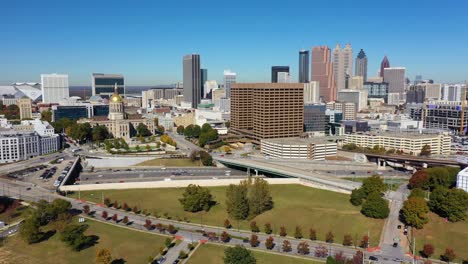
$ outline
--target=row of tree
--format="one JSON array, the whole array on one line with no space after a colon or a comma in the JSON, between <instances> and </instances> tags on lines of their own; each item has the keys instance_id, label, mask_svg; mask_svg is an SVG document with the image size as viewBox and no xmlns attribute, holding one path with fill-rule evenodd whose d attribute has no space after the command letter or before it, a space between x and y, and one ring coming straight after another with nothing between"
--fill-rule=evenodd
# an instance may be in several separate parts
<instances>
[{"instance_id":1,"label":"row of tree","mask_svg":"<svg viewBox=\"0 0 468 264\"><path fill-rule=\"evenodd\" d=\"M160 141L164 143L172 146L177 147L177 143L168 135L164 134L165 135L161 135L160 140Z\"/></svg>"},{"instance_id":2,"label":"row of tree","mask_svg":"<svg viewBox=\"0 0 468 264\"><path fill-rule=\"evenodd\" d=\"M343 151L344 150L362 152L376 154L396 154L401 155L405 153L401 150L393 149L386 149L382 146L378 145L374 145L372 148L368 147L360 147L353 143L349 143L342 146ZM426 156L426 157L431 155L431 147L428 145L424 145L421 149L420 154L418 155L422 156ZM415 153L411 152L408 154L412 155Z\"/></svg>"},{"instance_id":3,"label":"row of tree","mask_svg":"<svg viewBox=\"0 0 468 264\"><path fill-rule=\"evenodd\" d=\"M189 125L185 128L181 125L177 127L177 133L183 135L188 138L197 138L198 140L198 144L200 147L204 147L207 143L214 141L218 139L218 134L217 130L212 128L210 124L206 123L201 127L197 125Z\"/></svg>"},{"instance_id":4,"label":"row of tree","mask_svg":"<svg viewBox=\"0 0 468 264\"><path fill-rule=\"evenodd\" d=\"M382 196L383 192L388 188L384 183L381 177L375 175L368 178L364 179L362 186L358 189L353 190L351 194L350 201L353 205L358 206L362 205L361 209L361 213L367 217L383 219L388 217L390 211L389 209L388 202Z\"/></svg>"},{"instance_id":5,"label":"row of tree","mask_svg":"<svg viewBox=\"0 0 468 264\"><path fill-rule=\"evenodd\" d=\"M203 150L199 150L201 151L192 151L190 155L190 158L192 162L194 162L199 159L200 159L203 165L206 166L212 166L213 164L213 159L211 155L207 152Z\"/></svg>"}]
</instances>

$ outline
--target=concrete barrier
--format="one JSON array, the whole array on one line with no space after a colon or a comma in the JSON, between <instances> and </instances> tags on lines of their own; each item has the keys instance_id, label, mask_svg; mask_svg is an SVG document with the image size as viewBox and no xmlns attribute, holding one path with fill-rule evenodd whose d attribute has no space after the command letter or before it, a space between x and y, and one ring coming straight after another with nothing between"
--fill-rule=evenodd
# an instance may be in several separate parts
<instances>
[{"instance_id":1,"label":"concrete barrier","mask_svg":"<svg viewBox=\"0 0 468 264\"><path fill-rule=\"evenodd\" d=\"M112 183L98 184L73 185L63 186L60 187L60 191L80 191L99 190L122 189L134 189L157 188L170 188L185 187L190 184L194 184L202 186L226 186L232 184L237 184L244 179L206 179L202 180L179 180L163 181L141 182ZM301 184L300 180L296 178L263 178L271 184Z\"/></svg>"},{"instance_id":2,"label":"concrete barrier","mask_svg":"<svg viewBox=\"0 0 468 264\"><path fill-rule=\"evenodd\" d=\"M69 181L70 180L70 176L74 174L75 169L77 169L77 165L78 165L80 161L80 156L76 157L68 172L60 184L58 188L58 190L62 191L61 190L61 188L66 185Z\"/></svg>"}]
</instances>

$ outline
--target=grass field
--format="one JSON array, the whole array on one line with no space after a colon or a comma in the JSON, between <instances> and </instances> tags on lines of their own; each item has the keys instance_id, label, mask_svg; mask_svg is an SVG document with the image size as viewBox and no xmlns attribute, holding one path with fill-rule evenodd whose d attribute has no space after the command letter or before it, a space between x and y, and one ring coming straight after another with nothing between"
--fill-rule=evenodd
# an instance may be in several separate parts
<instances>
[{"instance_id":1,"label":"grass field","mask_svg":"<svg viewBox=\"0 0 468 264\"><path fill-rule=\"evenodd\" d=\"M192 162L190 159L154 159L152 160L145 161L136 165L139 166L155 166L174 167L193 167L202 166L201 162L199 161Z\"/></svg>"},{"instance_id":2,"label":"grass field","mask_svg":"<svg viewBox=\"0 0 468 264\"><path fill-rule=\"evenodd\" d=\"M156 255L160 247L164 245L165 237L161 236L148 234L90 220L85 221L90 226L86 233L89 235L95 235L99 237L98 243L94 246L78 252L72 251L60 240L58 232L47 240L36 244L28 245L17 235L10 237L0 251L0 263L42 263L46 264L65 263L75 264L82 263L94 263L95 254L96 248L106 248L111 250L113 259L122 259L126 261L125 263L147 263L148 257Z\"/></svg>"},{"instance_id":3,"label":"grass field","mask_svg":"<svg viewBox=\"0 0 468 264\"><path fill-rule=\"evenodd\" d=\"M429 213L429 223L425 225L423 229L419 230L415 229L416 241L416 250L422 250L424 244L429 243L435 247L435 254L431 257L438 259L445 251L445 249L449 247L453 249L457 255L457 260L468 259L468 252L467 248L468 238L468 221L452 223L450 222L445 222L444 219L433 213Z\"/></svg>"},{"instance_id":4,"label":"grass field","mask_svg":"<svg viewBox=\"0 0 468 264\"><path fill-rule=\"evenodd\" d=\"M291 236L297 224L302 227L303 236L307 237L311 227L316 229L319 239L324 240L325 232L332 231L335 236L335 242L341 243L344 235L349 234L359 239L369 231L371 235L371 245L377 245L384 221L364 217L359 211L359 207L352 206L349 201L349 195L307 187L300 185L270 185L274 204L274 208L254 218L262 231L265 223L270 223L275 234L283 224ZM225 195L226 187L210 187L211 193L218 204L211 208L209 212L188 213L184 211L178 200L182 195L184 188L118 190L96 191L81 191L81 198L87 200L100 203L102 193L112 201L116 200L121 204L125 201L130 207L137 206L155 215L164 216L165 214L175 219L188 219L192 222L218 226L222 226L224 221L228 217L225 204ZM238 221L230 220L234 228L249 229L249 221Z\"/></svg>"},{"instance_id":5,"label":"grass field","mask_svg":"<svg viewBox=\"0 0 468 264\"><path fill-rule=\"evenodd\" d=\"M223 263L224 251L226 246L210 244L204 244L199 247L190 258L187 262L187 264L216 264ZM301 258L292 257L281 255L267 253L265 252L253 251L253 254L257 260L257 264L309 264L322 263L314 261Z\"/></svg>"}]
</instances>

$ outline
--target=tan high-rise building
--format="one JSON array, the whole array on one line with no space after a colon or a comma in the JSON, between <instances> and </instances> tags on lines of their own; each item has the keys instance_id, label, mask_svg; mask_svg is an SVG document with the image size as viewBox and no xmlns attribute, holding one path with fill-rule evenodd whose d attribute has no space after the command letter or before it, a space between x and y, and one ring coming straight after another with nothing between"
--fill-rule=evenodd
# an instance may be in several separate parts
<instances>
[{"instance_id":1,"label":"tan high-rise building","mask_svg":"<svg viewBox=\"0 0 468 264\"><path fill-rule=\"evenodd\" d=\"M315 81L319 82L319 94L322 99L327 102L336 100L336 87L334 79L333 68L330 59L331 54L330 49L326 46L316 46L318 47L313 47L312 52L311 78L311 81Z\"/></svg>"},{"instance_id":2,"label":"tan high-rise building","mask_svg":"<svg viewBox=\"0 0 468 264\"><path fill-rule=\"evenodd\" d=\"M233 133L240 134L252 139L258 143L262 139L272 138L295 137L301 135L303 130L304 110L304 84L300 83L236 83L231 85L231 130Z\"/></svg>"},{"instance_id":3,"label":"tan high-rise building","mask_svg":"<svg viewBox=\"0 0 468 264\"><path fill-rule=\"evenodd\" d=\"M339 44L337 44L333 51L333 70L337 91L349 88L349 83L351 78L353 74L353 54L352 49L350 44L346 44L342 50Z\"/></svg>"},{"instance_id":4,"label":"tan high-rise building","mask_svg":"<svg viewBox=\"0 0 468 264\"><path fill-rule=\"evenodd\" d=\"M32 117L32 102L30 98L24 97L16 101L20 111L20 118L23 119L31 119Z\"/></svg>"}]
</instances>

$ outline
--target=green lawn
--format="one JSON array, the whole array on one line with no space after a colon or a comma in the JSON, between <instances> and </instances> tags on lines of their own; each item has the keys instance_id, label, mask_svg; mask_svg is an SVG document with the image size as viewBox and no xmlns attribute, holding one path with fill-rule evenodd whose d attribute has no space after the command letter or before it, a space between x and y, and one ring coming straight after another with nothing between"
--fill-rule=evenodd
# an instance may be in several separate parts
<instances>
[{"instance_id":1,"label":"green lawn","mask_svg":"<svg viewBox=\"0 0 468 264\"><path fill-rule=\"evenodd\" d=\"M156 255L160 247L164 245L165 237L131 230L91 220L85 221L89 226L87 233L89 235L95 235L99 237L98 243L94 246L78 252L73 251L66 246L59 238L59 234L57 233L47 240L36 244L28 245L17 235L10 237L7 241L5 246L0 249L0 263L42 263L46 264L65 263L94 263L95 254L96 248L106 248L111 250L113 259L124 259L128 263L147 263L148 257Z\"/></svg>"},{"instance_id":2,"label":"green lawn","mask_svg":"<svg viewBox=\"0 0 468 264\"><path fill-rule=\"evenodd\" d=\"M155 159L151 160L145 161L136 165L139 166L155 166L174 167L194 167L201 166L201 165L200 161L197 161L193 162L189 159Z\"/></svg>"},{"instance_id":3,"label":"green lawn","mask_svg":"<svg viewBox=\"0 0 468 264\"><path fill-rule=\"evenodd\" d=\"M216 264L223 263L224 251L226 246L211 244L204 244L199 247L189 259L186 264ZM315 261L306 259L274 254L266 253L267 252L252 251L257 261L257 264L309 264L322 263Z\"/></svg>"},{"instance_id":4,"label":"green lawn","mask_svg":"<svg viewBox=\"0 0 468 264\"><path fill-rule=\"evenodd\" d=\"M302 226L303 235L307 237L311 227L316 229L319 239L324 240L325 232L332 231L335 236L335 242L341 243L344 235L349 234L359 239L369 231L371 235L371 244L377 246L384 221L364 217L359 211L359 207L352 206L349 201L349 195L307 187L300 185L270 185L274 205L273 209L258 216L254 219L262 231L266 222L270 223L275 234L283 224L286 228L288 233L292 236L296 225ZM190 213L183 210L178 200L182 195L184 188L143 189L92 191L81 191L81 198L95 202L100 203L102 193L112 201L116 200L121 204L125 201L130 207L137 206L153 214L161 216L167 215L175 219L188 219L192 222L219 226L223 225L224 220L228 218L225 203L225 193L226 187L210 187L211 193L218 203L208 212ZM249 229L249 221L238 221L230 220L234 228ZM73 194L76 198L78 194Z\"/></svg>"},{"instance_id":5,"label":"green lawn","mask_svg":"<svg viewBox=\"0 0 468 264\"><path fill-rule=\"evenodd\" d=\"M458 222L454 223L450 222L445 222L444 219L433 213L429 213L429 223L425 225L423 229L419 230L415 229L416 241L416 250L422 250L424 244L429 243L435 247L435 254L431 257L438 259L445 251L445 249L449 247L453 249L457 255L457 260L468 259L468 252L467 248L468 238L468 221Z\"/></svg>"}]
</instances>

